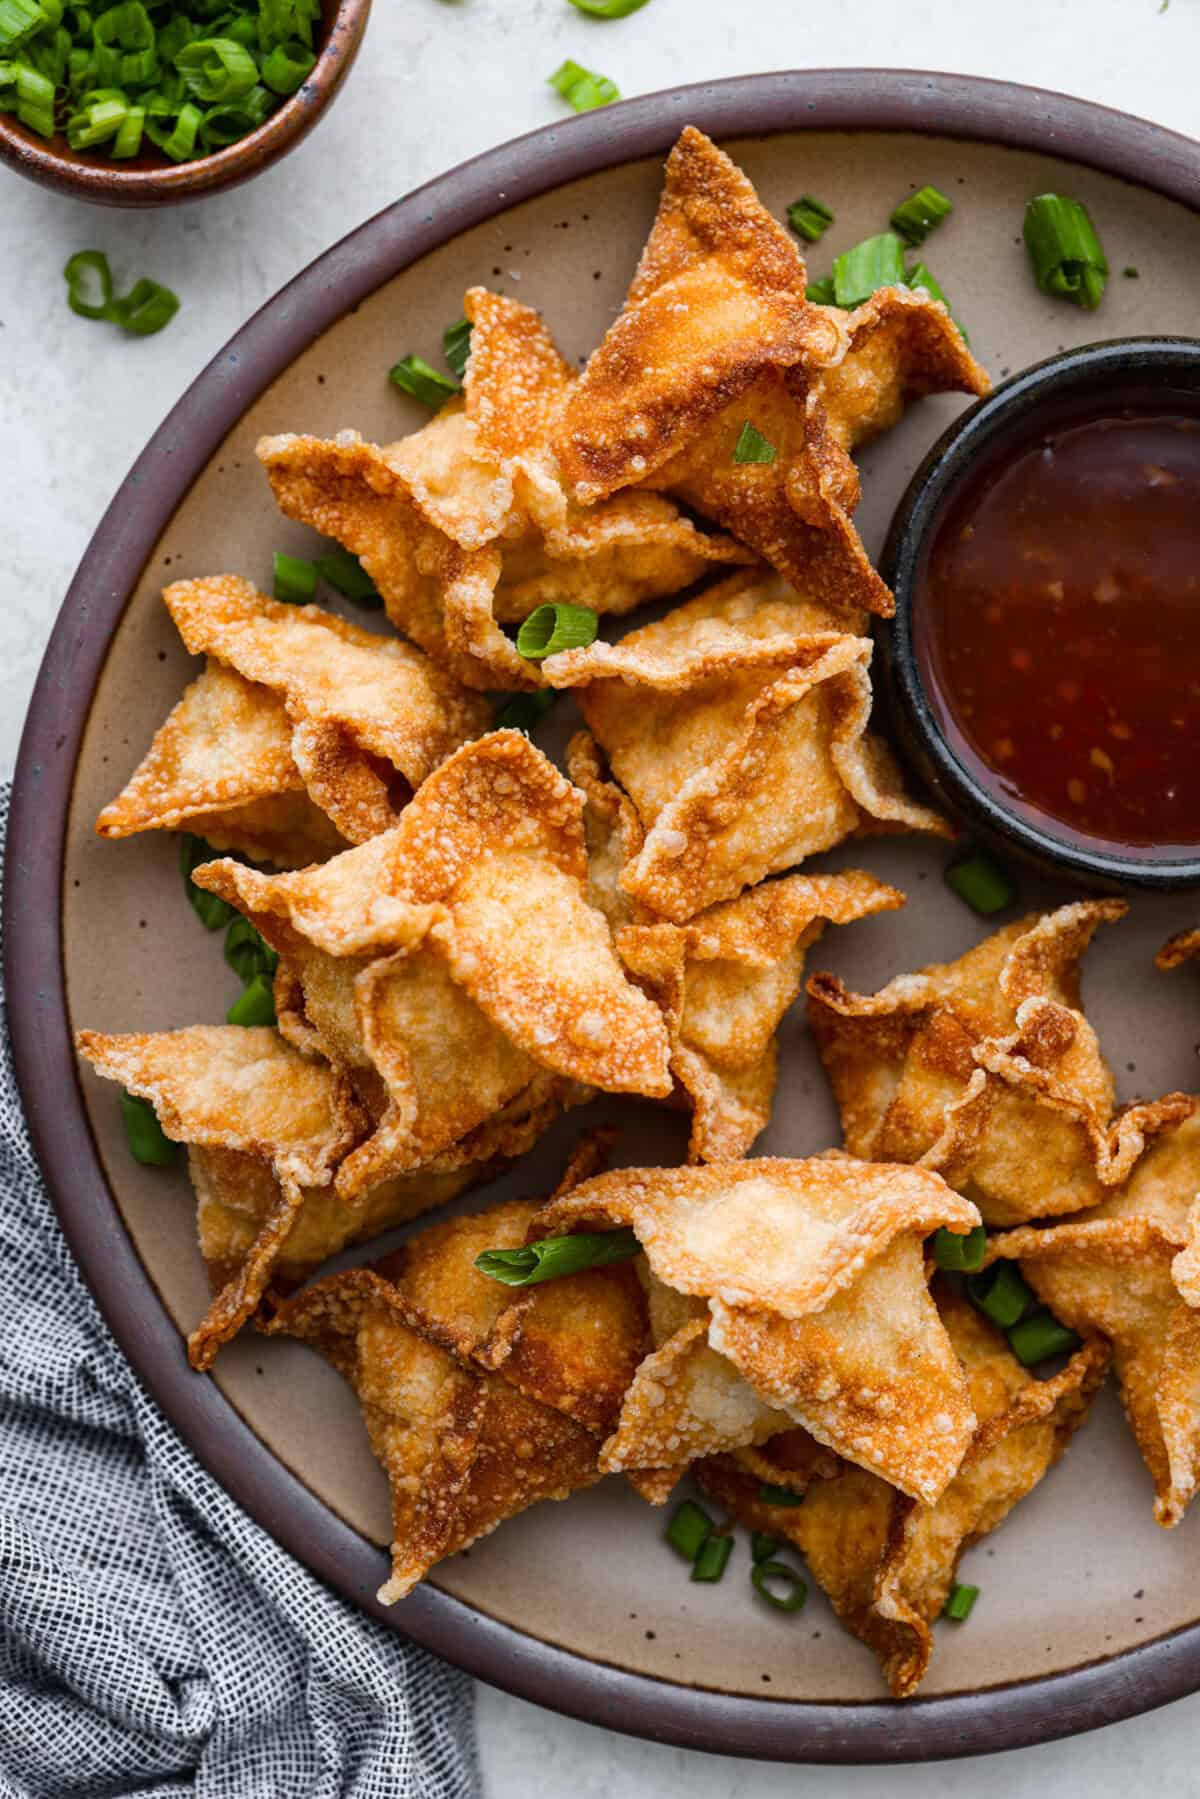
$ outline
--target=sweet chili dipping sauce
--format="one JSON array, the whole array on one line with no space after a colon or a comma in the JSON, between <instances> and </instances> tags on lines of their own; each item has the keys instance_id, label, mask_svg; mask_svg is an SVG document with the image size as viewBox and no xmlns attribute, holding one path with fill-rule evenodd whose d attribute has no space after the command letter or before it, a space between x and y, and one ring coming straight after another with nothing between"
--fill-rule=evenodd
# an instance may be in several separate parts
<instances>
[{"instance_id":1,"label":"sweet chili dipping sauce","mask_svg":"<svg viewBox=\"0 0 1200 1799\"><path fill-rule=\"evenodd\" d=\"M1200 411L1191 397L1159 393L1108 400L1104 413L1078 414L1011 443L952 500L932 533L919 578L917 651L927 692L944 737L970 772L1029 820L1070 840L1165 857L1200 845Z\"/></svg>"}]
</instances>

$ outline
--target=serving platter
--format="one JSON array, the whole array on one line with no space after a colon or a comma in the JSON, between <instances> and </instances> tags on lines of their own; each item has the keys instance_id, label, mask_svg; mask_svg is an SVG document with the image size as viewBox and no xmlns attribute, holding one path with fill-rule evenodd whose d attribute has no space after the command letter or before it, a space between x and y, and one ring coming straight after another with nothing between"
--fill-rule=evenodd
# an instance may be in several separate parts
<instances>
[{"instance_id":1,"label":"serving platter","mask_svg":"<svg viewBox=\"0 0 1200 1799\"><path fill-rule=\"evenodd\" d=\"M878 228L910 182L934 182L957 202L930 260L994 378L1094 336L1192 332L1200 227L1200 147L1142 122L1030 88L905 72L819 71L747 78L657 95L541 132L482 157L399 202L329 252L257 314L200 377L145 450L106 515L64 603L31 706L14 789L5 898L6 972L16 1064L36 1146L73 1249L123 1347L186 1440L238 1500L319 1575L394 1627L497 1685L596 1722L700 1748L799 1760L897 1760L962 1754L1042 1740L1140 1711L1200 1686L1200 1581L1193 1519L1169 1534L1152 1523L1150 1485L1109 1390L1063 1464L963 1566L985 1593L966 1629L944 1625L920 1701L886 1702L873 1659L814 1597L797 1620L755 1605L743 1578L699 1589L661 1542L662 1519L616 1481L515 1519L388 1612L371 1597L386 1572L387 1498L351 1396L327 1367L296 1344L242 1335L205 1378L187 1368L182 1337L206 1301L186 1174L138 1168L126 1152L111 1088L78 1073L69 1034L80 1025L121 1032L221 1020L237 985L183 901L171 840L101 844L90 828L188 679L189 664L157 595L166 579L230 570L268 584L272 550L307 552L309 534L279 518L252 451L262 432L358 430L386 442L422 422L384 377L405 351L432 353L468 285L480 281L543 309L567 354L583 359L617 309L656 204L663 155L685 122L700 125L737 158L777 214L802 190L821 194L838 219L810 266ZM1088 955L1085 996L1125 1099L1194 1084L1194 995L1189 974L1158 974L1152 953L1171 932L1197 922L1200 901L1141 899ZM808 960L868 992L899 971L962 952L986 929L941 884L944 846L867 838L812 865L867 868L909 894L906 910L830 933ZM1090 316L1036 294L1019 240L1024 200L1050 188L1082 198L1096 219L1114 269L1102 312ZM579 1128L603 1117L620 1125L619 1160L673 1163L684 1154L683 1121L643 1103L606 1101L564 1120L521 1166L481 1197L546 1192ZM838 1141L834 1112L798 1005L784 1023L776 1115L757 1152L808 1155ZM873 551L914 466L962 401L928 400L864 455L860 528ZM1024 878L1020 901L1028 908L1074 896ZM542 744L561 747L564 706Z\"/></svg>"}]
</instances>

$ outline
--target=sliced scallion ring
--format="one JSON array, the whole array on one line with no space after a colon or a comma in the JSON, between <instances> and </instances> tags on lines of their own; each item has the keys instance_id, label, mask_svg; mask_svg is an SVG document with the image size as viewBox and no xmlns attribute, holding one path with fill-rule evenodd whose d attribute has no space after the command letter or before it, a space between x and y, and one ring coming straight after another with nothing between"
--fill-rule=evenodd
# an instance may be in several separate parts
<instances>
[{"instance_id":1,"label":"sliced scallion ring","mask_svg":"<svg viewBox=\"0 0 1200 1799\"><path fill-rule=\"evenodd\" d=\"M954 209L948 197L935 187L928 185L922 187L898 205L888 220L892 228L909 245L914 247L924 242L926 238Z\"/></svg>"},{"instance_id":2,"label":"sliced scallion ring","mask_svg":"<svg viewBox=\"0 0 1200 1799\"><path fill-rule=\"evenodd\" d=\"M273 558L273 595L276 600L285 604L308 604L315 595L318 570L315 562L276 551Z\"/></svg>"},{"instance_id":3,"label":"sliced scallion ring","mask_svg":"<svg viewBox=\"0 0 1200 1799\"><path fill-rule=\"evenodd\" d=\"M123 1090L120 1096L120 1109L128 1147L135 1160L146 1166L170 1166L176 1162L180 1153L180 1145L166 1137L151 1101Z\"/></svg>"},{"instance_id":4,"label":"sliced scallion ring","mask_svg":"<svg viewBox=\"0 0 1200 1799\"><path fill-rule=\"evenodd\" d=\"M431 367L425 360L414 354L408 354L389 369L389 380L403 391L433 410L439 410L449 399L462 392L459 384Z\"/></svg>"},{"instance_id":5,"label":"sliced scallion ring","mask_svg":"<svg viewBox=\"0 0 1200 1799\"><path fill-rule=\"evenodd\" d=\"M777 449L757 429L748 419L743 424L733 451L733 463L738 464L771 464L776 460Z\"/></svg>"},{"instance_id":6,"label":"sliced scallion ring","mask_svg":"<svg viewBox=\"0 0 1200 1799\"><path fill-rule=\"evenodd\" d=\"M769 1559L755 1562L751 1569L751 1581L757 1593L775 1609L786 1612L797 1612L804 1606L808 1595L807 1584L797 1570L785 1562Z\"/></svg>"},{"instance_id":7,"label":"sliced scallion ring","mask_svg":"<svg viewBox=\"0 0 1200 1799\"><path fill-rule=\"evenodd\" d=\"M595 640L598 627L597 614L592 610L563 602L551 602L538 607L522 623L517 633L516 646L519 654L531 660L541 660L569 649L585 647Z\"/></svg>"},{"instance_id":8,"label":"sliced scallion ring","mask_svg":"<svg viewBox=\"0 0 1200 1799\"><path fill-rule=\"evenodd\" d=\"M508 1286L525 1287L629 1259L640 1253L640 1245L633 1231L625 1228L605 1232L579 1234L544 1239L522 1248L484 1250L475 1260L475 1266L481 1273Z\"/></svg>"}]
</instances>

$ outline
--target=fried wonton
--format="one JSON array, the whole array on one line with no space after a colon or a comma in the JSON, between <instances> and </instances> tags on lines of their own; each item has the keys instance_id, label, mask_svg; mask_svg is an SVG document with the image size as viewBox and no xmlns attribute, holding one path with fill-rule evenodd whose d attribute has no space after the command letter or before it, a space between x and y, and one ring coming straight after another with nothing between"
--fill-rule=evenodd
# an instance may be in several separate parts
<instances>
[{"instance_id":1,"label":"fried wonton","mask_svg":"<svg viewBox=\"0 0 1200 1799\"><path fill-rule=\"evenodd\" d=\"M534 1083L557 1083L565 1102L593 1088L666 1097L671 1088L666 1027L655 1004L624 975L605 918L588 905L580 796L525 736L511 731L495 733L461 750L428 779L391 831L318 867L275 877L227 860L203 865L194 878L246 913L281 957L275 993L280 1028L291 1041L324 1054L347 1071L375 1127L338 1170L337 1189L347 1199L382 1180L415 1170L481 1127Z\"/></svg>"},{"instance_id":2,"label":"fried wonton","mask_svg":"<svg viewBox=\"0 0 1200 1799\"><path fill-rule=\"evenodd\" d=\"M903 904L904 895L858 870L837 875L809 877L797 875L761 884L739 898L710 909L686 925L663 923L626 926L615 939L621 960L661 1005L671 1034L671 1071L694 1113L689 1155L692 1161L732 1161L745 1154L770 1119L777 1067L775 1036L780 1020L799 992L806 950L821 936L827 923L843 924Z\"/></svg>"},{"instance_id":3,"label":"fried wonton","mask_svg":"<svg viewBox=\"0 0 1200 1799\"><path fill-rule=\"evenodd\" d=\"M624 307L566 402L556 448L574 497L587 503L637 484L668 491L730 529L799 588L831 606L891 614L893 598L871 564L850 517L860 493L849 449L895 422L908 399L935 391L987 392L988 381L943 305L922 292L884 289L852 314L807 304L805 262L795 242L763 208L747 178L702 134L689 126L670 155L660 209ZM771 445L775 455L767 462L738 462L734 450L748 422Z\"/></svg>"},{"instance_id":4,"label":"fried wonton","mask_svg":"<svg viewBox=\"0 0 1200 1799\"><path fill-rule=\"evenodd\" d=\"M1156 1489L1155 1517L1164 1527L1179 1523L1200 1482L1200 1150L1200 1103L1189 1119L1156 1138L1121 1187L1084 1215L1043 1231L1029 1226L993 1238L988 1258L1018 1259L1027 1282L1063 1323L1080 1333L1099 1332L1112 1342L1126 1413Z\"/></svg>"},{"instance_id":5,"label":"fried wonton","mask_svg":"<svg viewBox=\"0 0 1200 1799\"><path fill-rule=\"evenodd\" d=\"M995 1528L1061 1457L1104 1377L1109 1350L1098 1338L1086 1343L1059 1374L1042 1382L1026 1373L1001 1336L969 1303L939 1290L937 1307L964 1368L978 1425L957 1473L935 1504L920 1504L864 1470L845 1464L834 1476L801 1483L807 1490L803 1506L772 1505L761 1498L760 1476L729 1455L702 1462L696 1470L701 1483L745 1525L784 1539L799 1548L842 1622L876 1652L894 1697L910 1698L926 1672L934 1644L930 1625L939 1616L954 1584L960 1554ZM793 1432L764 1446L770 1480L775 1478L774 1463L801 1469L817 1447L803 1433Z\"/></svg>"},{"instance_id":6,"label":"fried wonton","mask_svg":"<svg viewBox=\"0 0 1200 1799\"><path fill-rule=\"evenodd\" d=\"M1190 1113L1191 1102L1176 1093L1114 1114L1113 1082L1096 1037L1081 1008L1078 964L1099 924L1118 921L1128 908L1118 900L1092 900L1014 921L953 962L902 975L872 997L851 993L834 975L816 974L808 982L810 1022L842 1116L845 1148L857 1157L915 1163L935 1169L976 1204L988 1224L1008 1225L1030 1218L1071 1213L1096 1204L1128 1173L1150 1136Z\"/></svg>"},{"instance_id":7,"label":"fried wonton","mask_svg":"<svg viewBox=\"0 0 1200 1799\"><path fill-rule=\"evenodd\" d=\"M624 613L647 600L681 590L715 565L750 561L752 556L729 538L701 531L663 495L628 492L587 510L566 498L550 446L551 430L575 377L535 311L514 301L475 287L463 300L473 331L463 399L452 401L420 431L388 446L376 446L347 431L330 441L292 435L263 439L257 448L282 511L331 535L363 560L397 625L469 686L484 688L541 686L540 667L521 656L502 626L517 624L544 601L573 600L599 613Z\"/></svg>"},{"instance_id":8,"label":"fried wonton","mask_svg":"<svg viewBox=\"0 0 1200 1799\"><path fill-rule=\"evenodd\" d=\"M605 1469L674 1468L704 1455L759 1442L796 1422L837 1452L926 1501L936 1500L958 1467L975 1425L963 1374L929 1297L922 1252L923 1235L942 1226L965 1233L978 1221L976 1210L925 1170L872 1166L843 1158L791 1162L771 1159L679 1169L625 1169L587 1182L548 1206L535 1223L539 1235L628 1225L636 1232L656 1280L688 1301L678 1326L640 1366L600 1462Z\"/></svg>"},{"instance_id":9,"label":"fried wonton","mask_svg":"<svg viewBox=\"0 0 1200 1799\"><path fill-rule=\"evenodd\" d=\"M614 645L596 644L547 659L547 679L572 690L645 834L620 877L620 888L650 915L681 922L861 830L948 830L938 815L906 798L891 754L869 730L871 640L839 632L826 609L801 599L778 578L747 574L724 581Z\"/></svg>"},{"instance_id":10,"label":"fried wonton","mask_svg":"<svg viewBox=\"0 0 1200 1799\"><path fill-rule=\"evenodd\" d=\"M1165 971L1171 970L1191 960L1200 960L1200 928L1182 932L1171 938L1159 952L1156 958L1157 965Z\"/></svg>"}]
</instances>

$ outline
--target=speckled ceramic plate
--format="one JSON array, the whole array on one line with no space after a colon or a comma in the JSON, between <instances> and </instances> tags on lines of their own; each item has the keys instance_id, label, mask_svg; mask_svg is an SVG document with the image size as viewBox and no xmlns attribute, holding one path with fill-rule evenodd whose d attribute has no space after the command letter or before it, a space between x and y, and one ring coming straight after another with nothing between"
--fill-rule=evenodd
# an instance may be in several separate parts
<instances>
[{"instance_id":1,"label":"speckled ceramic plate","mask_svg":"<svg viewBox=\"0 0 1200 1799\"><path fill-rule=\"evenodd\" d=\"M661 1541L662 1519L616 1481L509 1523L387 1614L371 1598L386 1568L387 1497L348 1390L303 1347L243 1334L205 1379L187 1369L181 1336L206 1301L186 1175L139 1170L124 1150L112 1088L77 1074L69 1029L148 1030L224 1017L234 979L181 900L173 842L156 837L106 846L90 832L97 809L123 782L190 672L157 594L165 578L230 569L268 583L272 549L305 550L306 534L279 519L252 452L259 433L353 427L387 441L420 420L383 377L399 353L434 350L468 283L487 281L543 309L568 354L583 358L616 310L656 205L662 157L682 125L694 121L727 145L777 212L804 189L826 197L838 221L813 263L877 228L908 183L934 181L957 201L932 260L979 352L997 376L1090 335L1194 331L1200 228L1200 147L1149 125L1048 93L952 77L847 71L771 75L670 92L551 128L480 158L390 208L330 252L262 310L212 363L160 429L115 498L67 597L38 684L22 749L10 836L6 928L14 1048L37 1146L73 1248L124 1348L189 1443L243 1505L317 1573L390 1624L492 1682L596 1722L706 1749L793 1759L870 1760L943 1756L1032 1742L1123 1717L1200 1686L1200 1517L1167 1534L1152 1523L1150 1485L1109 1390L1064 1463L965 1564L984 1593L967 1628L944 1627L920 1701L888 1703L872 1656L839 1628L819 1597L796 1619L754 1604L743 1577L709 1588L692 1585ZM1197 921L1193 904L1141 899L1088 957L1087 998L1126 1096L1191 1084L1194 1070L1191 976L1156 974L1151 952L1173 930ZM978 922L944 891L936 845L885 839L824 860L862 863L909 892L907 910L827 934L814 959L868 990L898 971L966 949ZM1019 243L1023 201L1048 187L1079 195L1093 211L1116 272L1096 316L1037 295ZM782 1078L764 1153L802 1155L836 1142L835 1116L798 1007L784 1024ZM874 547L913 466L960 401L927 401L864 458L863 530ZM672 1162L683 1148L677 1121L647 1106L609 1104L624 1128L622 1158ZM582 1119L574 1114L501 1189L542 1192ZM1067 897L1026 884L1026 903Z\"/></svg>"}]
</instances>

